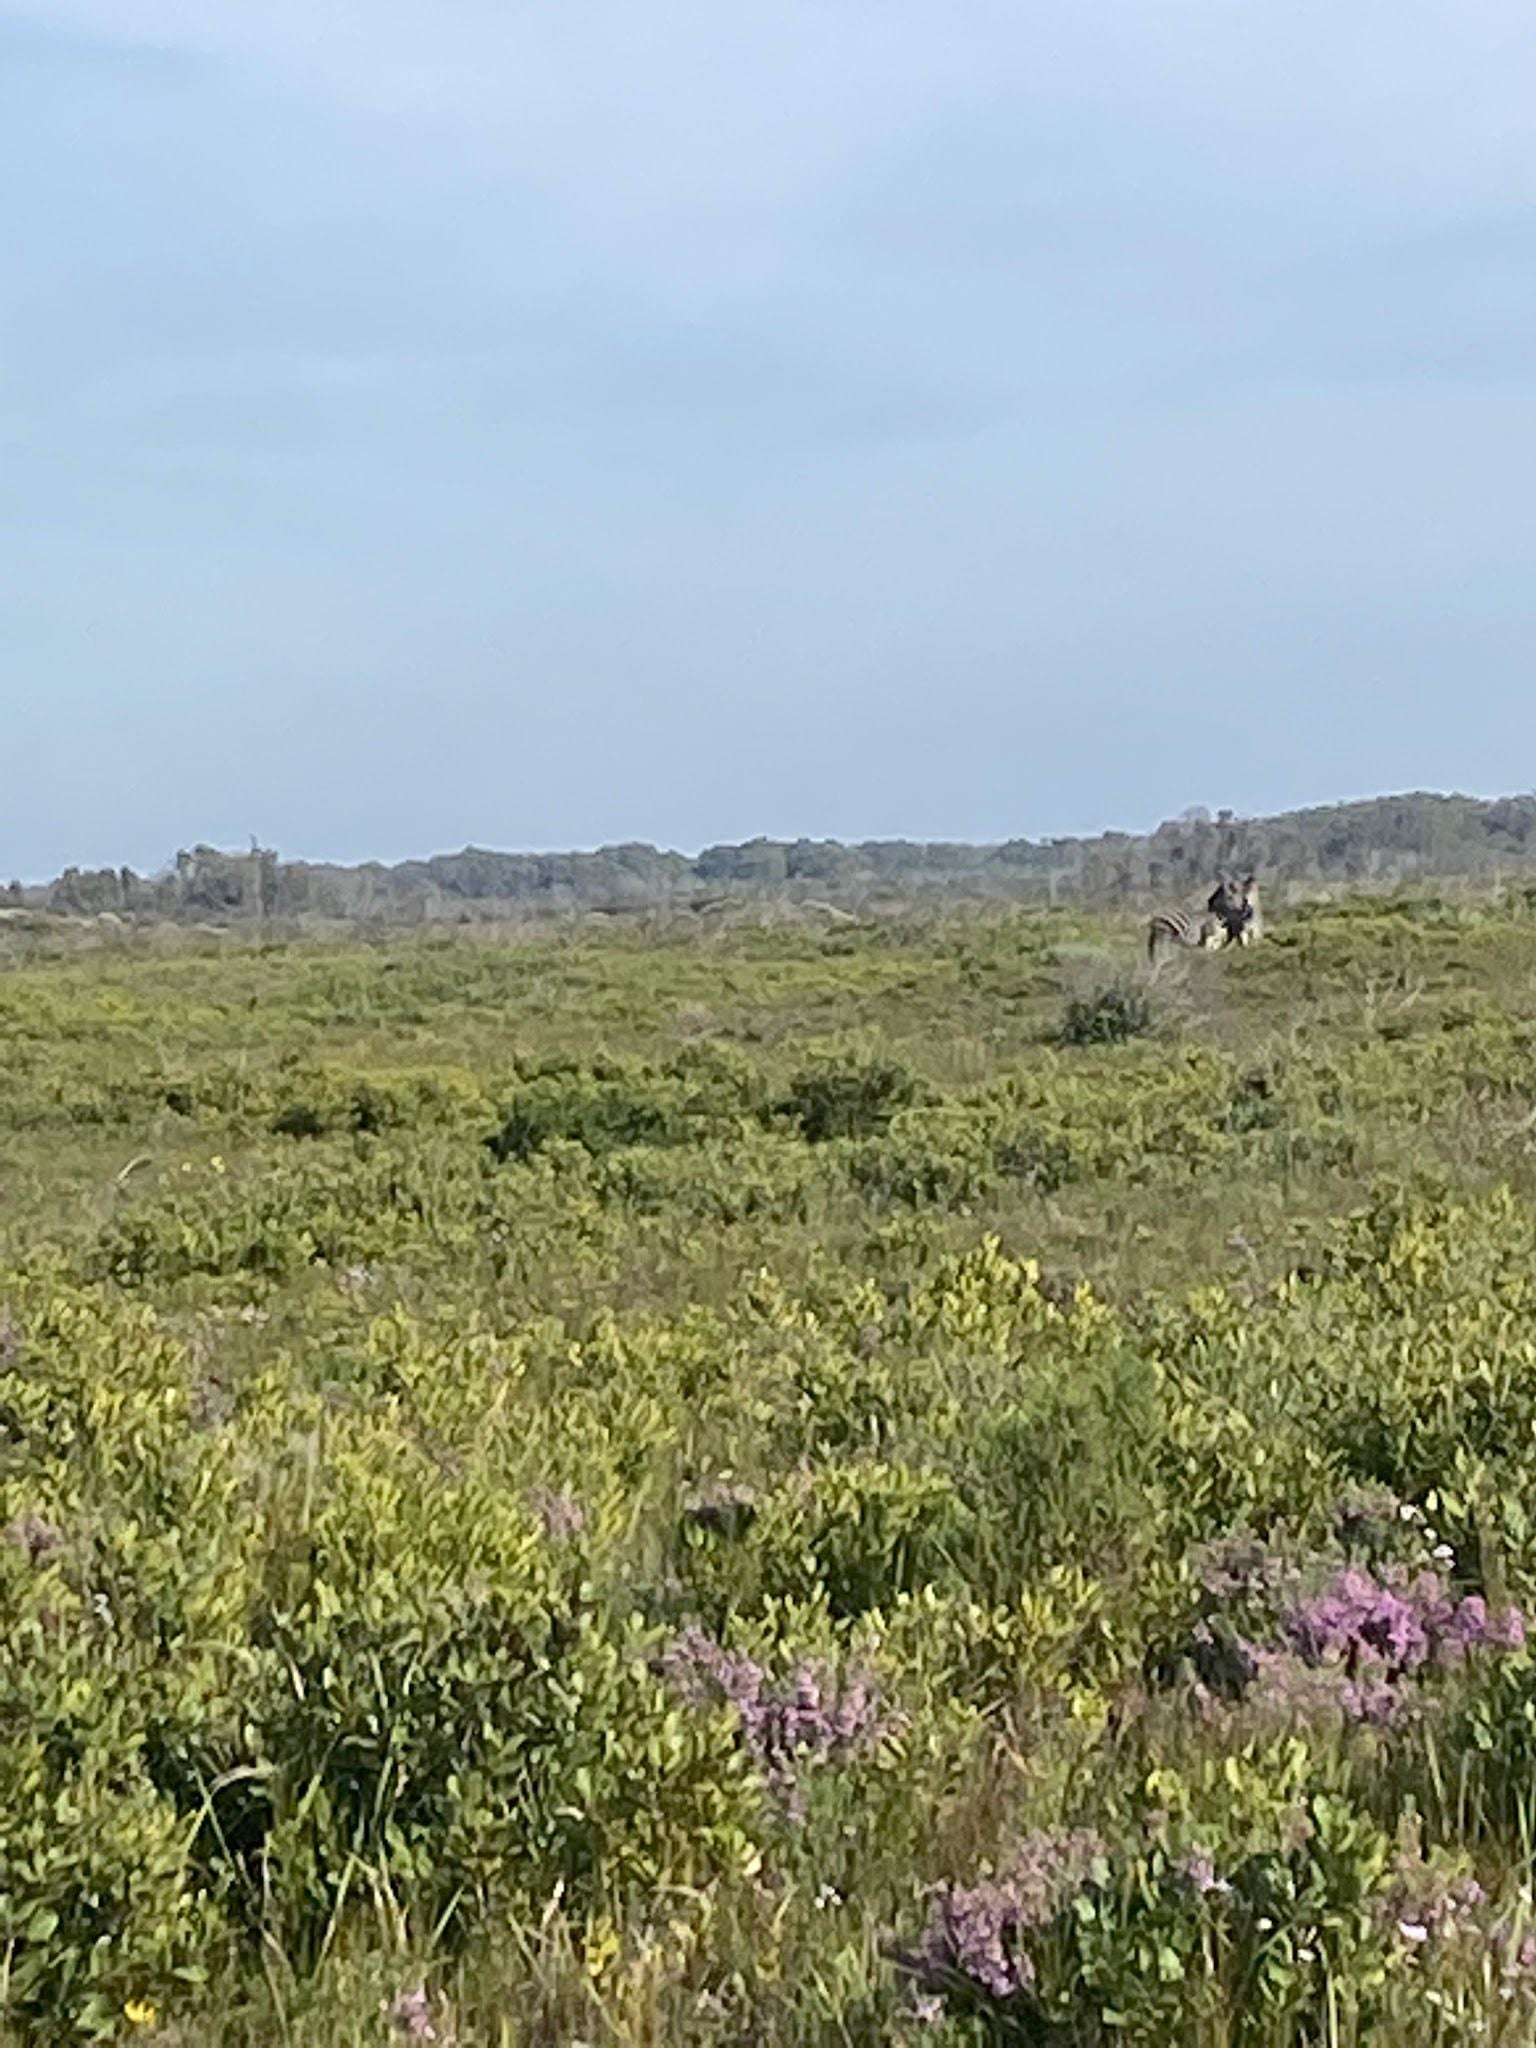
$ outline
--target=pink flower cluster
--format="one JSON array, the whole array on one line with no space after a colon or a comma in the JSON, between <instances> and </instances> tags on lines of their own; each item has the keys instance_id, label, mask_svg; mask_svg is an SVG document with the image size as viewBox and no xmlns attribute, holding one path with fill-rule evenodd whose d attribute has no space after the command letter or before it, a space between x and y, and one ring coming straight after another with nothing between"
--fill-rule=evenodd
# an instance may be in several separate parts
<instances>
[{"instance_id":1,"label":"pink flower cluster","mask_svg":"<svg viewBox=\"0 0 1536 2048\"><path fill-rule=\"evenodd\" d=\"M1451 1875L1433 1868L1416 1854L1400 1855L1378 1905L1390 1941L1405 1960L1429 1959L1443 1950L1484 1958L1503 2000L1529 1999L1536 1988L1536 1933L1524 1904L1497 1914L1482 1885L1470 1874Z\"/></svg>"},{"instance_id":2,"label":"pink flower cluster","mask_svg":"<svg viewBox=\"0 0 1536 2048\"><path fill-rule=\"evenodd\" d=\"M1400 1856L1380 1902L1381 1917L1396 1943L1413 1951L1469 1933L1481 1933L1480 1912L1487 1900L1483 1886L1471 1875L1448 1876L1414 1856Z\"/></svg>"},{"instance_id":3,"label":"pink flower cluster","mask_svg":"<svg viewBox=\"0 0 1536 2048\"><path fill-rule=\"evenodd\" d=\"M1205 1620L1196 1625L1191 1649L1205 1697L1250 1698L1256 1685L1262 1698L1299 1716L1333 1709L1356 1721L1385 1726L1399 1717L1412 1700L1414 1683L1427 1674L1452 1670L1474 1655L1516 1651L1526 1645L1525 1619L1517 1607L1492 1612L1481 1595L1457 1597L1436 1571L1411 1573L1388 1566L1376 1572L1354 1564L1335 1571L1318 1592L1303 1597L1291 1589L1282 1605L1261 1596L1294 1586L1297 1579L1243 1560L1241 1571L1226 1570L1222 1582L1237 1597L1259 1595L1273 1617L1270 1640L1256 1640Z\"/></svg>"},{"instance_id":4,"label":"pink flower cluster","mask_svg":"<svg viewBox=\"0 0 1536 2048\"><path fill-rule=\"evenodd\" d=\"M728 1650L699 1628L691 1626L676 1638L662 1659L662 1673L684 1698L697 1705L725 1703L735 1710L742 1743L770 1790L783 1801L792 1818L801 1818L804 1804L797 1776L804 1765L836 1763L871 1748L896 1730L896 1720L884 1711L873 1679L856 1671L839 1679L817 1659L801 1658L787 1678L775 1679L764 1664L744 1653Z\"/></svg>"},{"instance_id":5,"label":"pink flower cluster","mask_svg":"<svg viewBox=\"0 0 1536 2048\"><path fill-rule=\"evenodd\" d=\"M1357 1566L1339 1571L1317 1596L1291 1606L1282 1623L1288 1648L1303 1670L1288 1664L1284 1653L1257 1652L1256 1663L1274 1692L1298 1701L1318 1687L1305 1673L1322 1674L1345 1713L1354 1719L1384 1724L1395 1718L1406 1701L1408 1685L1423 1672L1452 1669L1474 1653L1518 1650L1525 1645L1524 1615L1513 1606L1494 1616L1480 1595L1457 1599L1437 1574L1423 1571L1412 1577L1374 1574Z\"/></svg>"},{"instance_id":6,"label":"pink flower cluster","mask_svg":"<svg viewBox=\"0 0 1536 2048\"><path fill-rule=\"evenodd\" d=\"M1038 1833L1024 1842L1002 1876L970 1886L943 1885L932 1897L928 1924L919 1950L910 1964L926 1982L943 1987L957 1981L1002 2003L1028 1990L1035 1981L1035 1967L1027 1948L1027 1936L1048 1924L1088 1882L1107 1852L1102 1839L1090 1831Z\"/></svg>"},{"instance_id":7,"label":"pink flower cluster","mask_svg":"<svg viewBox=\"0 0 1536 2048\"><path fill-rule=\"evenodd\" d=\"M429 1994L422 1984L400 1991L388 2007L388 2016L401 2039L441 2044L441 2048L452 2048L455 2037L451 2024Z\"/></svg>"},{"instance_id":8,"label":"pink flower cluster","mask_svg":"<svg viewBox=\"0 0 1536 2048\"><path fill-rule=\"evenodd\" d=\"M1317 1598L1294 1606L1286 1618L1287 1631L1296 1649L1313 1664L1327 1661L1378 1666L1386 1676L1403 1676L1427 1666L1443 1667L1457 1663L1474 1649L1519 1649L1525 1642L1524 1617L1514 1607L1493 1618L1480 1595L1457 1600L1434 1572L1421 1572L1410 1580L1379 1578L1359 1567L1342 1569Z\"/></svg>"}]
</instances>

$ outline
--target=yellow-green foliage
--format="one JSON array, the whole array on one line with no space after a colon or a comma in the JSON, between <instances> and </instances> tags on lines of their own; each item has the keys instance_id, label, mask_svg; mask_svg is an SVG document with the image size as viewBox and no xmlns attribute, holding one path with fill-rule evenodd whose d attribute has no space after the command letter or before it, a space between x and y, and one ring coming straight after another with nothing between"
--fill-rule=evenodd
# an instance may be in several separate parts
<instances>
[{"instance_id":1,"label":"yellow-green foliage","mask_svg":"<svg viewBox=\"0 0 1536 2048\"><path fill-rule=\"evenodd\" d=\"M1536 2025L1536 1941L1524 1948L1536 1809L1536 1674L1508 1616L1536 1609L1536 928L1525 908L1408 901L1297 911L1251 952L1196 956L1134 988L1135 931L1042 913L856 927L268 945L127 934L101 952L14 953L0 978L0 2012L19 2040L383 2042L427 2025L466 2044L1006 2041L1527 2041ZM1391 1712L1355 1708L1380 1672L1301 1653L1298 1615L1350 1567L1389 1590L1430 1571L1473 1646L1388 1673ZM1064 1896L999 1935L1012 1989L934 1967L934 1886L964 1915L1018 1897L1030 1863L1077 1872ZM1084 1025L1096 989L1119 988L1135 1027Z\"/></svg>"}]
</instances>

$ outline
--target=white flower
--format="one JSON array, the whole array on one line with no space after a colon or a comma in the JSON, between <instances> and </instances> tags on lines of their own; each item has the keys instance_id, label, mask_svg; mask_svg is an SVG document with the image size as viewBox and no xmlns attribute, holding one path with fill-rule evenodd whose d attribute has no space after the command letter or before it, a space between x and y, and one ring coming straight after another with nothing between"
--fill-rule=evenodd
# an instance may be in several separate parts
<instances>
[{"instance_id":1,"label":"white flower","mask_svg":"<svg viewBox=\"0 0 1536 2048\"><path fill-rule=\"evenodd\" d=\"M1402 1939L1413 1944L1421 1944L1429 1939L1429 1930L1423 1923L1400 1920L1397 1924L1397 1932Z\"/></svg>"}]
</instances>

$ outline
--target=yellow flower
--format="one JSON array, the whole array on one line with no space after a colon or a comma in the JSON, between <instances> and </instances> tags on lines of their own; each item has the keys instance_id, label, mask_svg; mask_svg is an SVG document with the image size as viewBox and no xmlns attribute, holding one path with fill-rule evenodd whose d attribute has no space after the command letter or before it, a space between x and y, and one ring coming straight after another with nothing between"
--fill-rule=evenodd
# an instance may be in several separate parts
<instances>
[{"instance_id":1,"label":"yellow flower","mask_svg":"<svg viewBox=\"0 0 1536 2048\"><path fill-rule=\"evenodd\" d=\"M129 2000L124 2007L124 2015L130 2024L137 2026L153 2026L158 2019L157 2009L153 2003L147 2000Z\"/></svg>"}]
</instances>

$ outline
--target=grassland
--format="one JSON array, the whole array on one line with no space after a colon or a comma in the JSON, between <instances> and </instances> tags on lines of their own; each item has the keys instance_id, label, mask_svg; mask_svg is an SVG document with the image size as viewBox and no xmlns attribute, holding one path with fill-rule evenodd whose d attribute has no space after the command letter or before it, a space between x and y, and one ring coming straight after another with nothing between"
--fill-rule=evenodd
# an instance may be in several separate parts
<instances>
[{"instance_id":1,"label":"grassland","mask_svg":"<svg viewBox=\"0 0 1536 2048\"><path fill-rule=\"evenodd\" d=\"M1523 1642L1536 1584L1536 914L1524 895L1298 908L1251 951L1185 958L1148 986L1132 926L1068 913L982 913L885 922L270 940L155 930L5 932L0 1004L0 2014L18 2042L616 2044L1527 2042L1536 2032L1536 1667Z\"/></svg>"}]
</instances>

